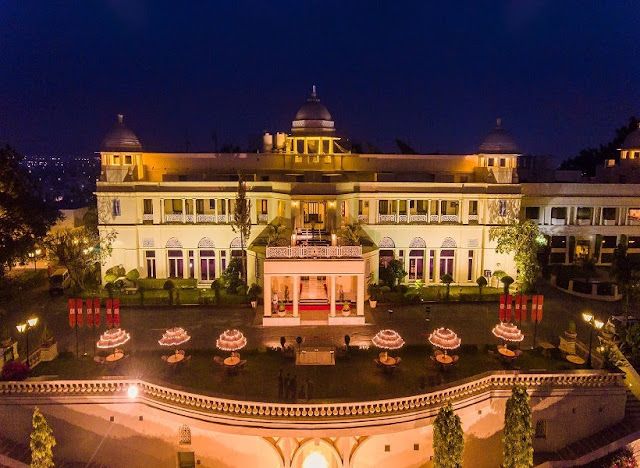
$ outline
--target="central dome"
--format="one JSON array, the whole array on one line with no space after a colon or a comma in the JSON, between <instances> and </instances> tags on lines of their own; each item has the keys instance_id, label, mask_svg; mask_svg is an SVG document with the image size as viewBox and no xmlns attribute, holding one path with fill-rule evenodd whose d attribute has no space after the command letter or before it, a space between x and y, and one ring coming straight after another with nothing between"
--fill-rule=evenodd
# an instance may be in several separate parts
<instances>
[{"instance_id":1,"label":"central dome","mask_svg":"<svg viewBox=\"0 0 640 468\"><path fill-rule=\"evenodd\" d=\"M123 114L118 114L116 123L107 134L104 139L101 146L101 151L108 152L142 152L142 146L135 133L125 126L123 122Z\"/></svg>"},{"instance_id":2,"label":"central dome","mask_svg":"<svg viewBox=\"0 0 640 468\"><path fill-rule=\"evenodd\" d=\"M632 149L636 149L640 148L640 122L639 124L639 128L629 134L625 139L623 143L619 149L625 150Z\"/></svg>"},{"instance_id":3,"label":"central dome","mask_svg":"<svg viewBox=\"0 0 640 468\"><path fill-rule=\"evenodd\" d=\"M487 154L516 154L520 152L517 145L507 130L501 127L501 120L499 117L496 121L496 126L488 134L480 146L479 145L478 153Z\"/></svg>"},{"instance_id":4,"label":"central dome","mask_svg":"<svg viewBox=\"0 0 640 468\"><path fill-rule=\"evenodd\" d=\"M332 133L335 131L334 126L334 122L330 113L325 105L321 103L316 94L316 88L314 85L312 92L306 103L302 105L297 112L292 124L292 133L301 134L321 134Z\"/></svg>"}]
</instances>

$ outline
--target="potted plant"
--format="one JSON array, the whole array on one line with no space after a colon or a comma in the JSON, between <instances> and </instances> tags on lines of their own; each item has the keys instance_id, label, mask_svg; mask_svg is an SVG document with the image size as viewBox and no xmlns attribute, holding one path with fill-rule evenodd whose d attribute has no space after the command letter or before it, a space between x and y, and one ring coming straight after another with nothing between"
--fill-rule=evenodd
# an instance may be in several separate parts
<instances>
[{"instance_id":1,"label":"potted plant","mask_svg":"<svg viewBox=\"0 0 640 468\"><path fill-rule=\"evenodd\" d=\"M262 288L257 283L253 283L249 289L247 294L248 294L251 304L252 307L255 308L257 307L258 297L261 292L262 292Z\"/></svg>"},{"instance_id":2,"label":"potted plant","mask_svg":"<svg viewBox=\"0 0 640 468\"><path fill-rule=\"evenodd\" d=\"M277 315L281 317L283 317L286 315L286 311L284 302L282 301L280 301L278 307Z\"/></svg>"},{"instance_id":3,"label":"potted plant","mask_svg":"<svg viewBox=\"0 0 640 468\"><path fill-rule=\"evenodd\" d=\"M370 283L368 286L367 291L369 295L369 302L371 309L376 308L377 304L378 299L379 300L381 293L381 288L379 284L374 283Z\"/></svg>"},{"instance_id":4,"label":"potted plant","mask_svg":"<svg viewBox=\"0 0 640 468\"><path fill-rule=\"evenodd\" d=\"M350 304L349 302L345 302L342 308L342 315L346 317L350 315L351 311Z\"/></svg>"},{"instance_id":5,"label":"potted plant","mask_svg":"<svg viewBox=\"0 0 640 468\"><path fill-rule=\"evenodd\" d=\"M55 359L58 355L57 347L57 343L54 338L50 330L45 324L40 338L41 354L40 352L41 361L47 362Z\"/></svg>"},{"instance_id":6,"label":"potted plant","mask_svg":"<svg viewBox=\"0 0 640 468\"><path fill-rule=\"evenodd\" d=\"M565 335L565 339L569 342L575 342L577 337L576 328L576 324L574 321L570 321L568 327L568 331L567 329L564 333Z\"/></svg>"}]
</instances>

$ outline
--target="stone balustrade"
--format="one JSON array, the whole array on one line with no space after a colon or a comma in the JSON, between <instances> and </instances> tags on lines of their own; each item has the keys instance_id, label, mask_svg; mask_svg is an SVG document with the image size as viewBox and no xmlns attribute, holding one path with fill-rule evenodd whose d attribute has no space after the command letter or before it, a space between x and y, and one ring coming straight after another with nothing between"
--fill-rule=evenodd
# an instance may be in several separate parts
<instances>
[{"instance_id":1,"label":"stone balustrade","mask_svg":"<svg viewBox=\"0 0 640 468\"><path fill-rule=\"evenodd\" d=\"M292 404L233 400L196 394L174 389L135 379L0 382L0 404L10 404L12 397L39 399L88 396L95 402L104 403L100 398L116 399L127 398L129 387L138 386L138 398L148 403L185 409L213 416L231 416L238 419L258 419L275 423L288 421L317 423L369 419L384 419L401 415L405 416L414 413L416 417L424 417L425 410L435 414L441 405L450 401L455 402L483 393L492 393L498 391L508 391L515 385L525 385L534 393L538 391L554 391L562 389L617 387L624 394L624 374L595 370L582 370L563 373L533 374L505 371L488 372L449 387L424 394L387 400L318 404Z\"/></svg>"},{"instance_id":2,"label":"stone balustrade","mask_svg":"<svg viewBox=\"0 0 640 468\"><path fill-rule=\"evenodd\" d=\"M266 258L362 258L362 246L288 246L286 247L266 247Z\"/></svg>"}]
</instances>

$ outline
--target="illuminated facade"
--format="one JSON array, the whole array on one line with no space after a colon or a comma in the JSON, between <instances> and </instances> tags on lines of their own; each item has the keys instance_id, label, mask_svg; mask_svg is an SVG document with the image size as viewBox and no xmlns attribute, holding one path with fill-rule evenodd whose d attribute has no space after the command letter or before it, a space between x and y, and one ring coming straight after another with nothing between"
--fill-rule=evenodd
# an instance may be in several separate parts
<instances>
[{"instance_id":1,"label":"illuminated facade","mask_svg":"<svg viewBox=\"0 0 640 468\"><path fill-rule=\"evenodd\" d=\"M247 253L248 282L264 285L266 299L274 296L288 304L283 316L265 306L265 324L296 324L305 321L302 305L326 307L328 323L363 323L366 281L377 278L379 265L395 258L403 262L409 283L439 284L442 274L452 274L455 284L475 284L476 279L500 270L517 277L512 258L498 254L489 238L489 228L519 219L536 219L551 242L551 263L572 263L581 255L595 256L598 263L610 263L614 246L627 238L633 255L640 239L640 191L636 185L622 183L620 174L634 173L611 164L598 176L609 183L521 183L518 177L522 157L516 144L498 121L474 154L458 155L357 154L349 150L348 144L337 137L332 116L314 91L296 114L290 133L264 134L263 152L236 154L204 153L146 153L134 133L124 126L121 115L101 147L102 172L97 191L102 230L111 229L118 233L106 268L120 264L128 271L137 267L142 277L171 278L195 278L204 287L220 276L232 257L239 256L242 244L230 225L240 172L246 178L252 226ZM360 222L364 233L361 250L342 247L341 227ZM281 223L288 228L273 247L267 247L267 225ZM633 168L640 164L640 144L625 149L622 164ZM355 304L352 313L345 317L335 311L346 300Z\"/></svg>"}]
</instances>

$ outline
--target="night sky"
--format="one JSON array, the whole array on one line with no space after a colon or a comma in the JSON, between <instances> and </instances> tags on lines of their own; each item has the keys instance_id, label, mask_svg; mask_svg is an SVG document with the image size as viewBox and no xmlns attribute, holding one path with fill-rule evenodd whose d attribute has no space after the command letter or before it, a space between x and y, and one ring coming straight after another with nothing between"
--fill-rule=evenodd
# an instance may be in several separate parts
<instances>
[{"instance_id":1,"label":"night sky","mask_svg":"<svg viewBox=\"0 0 640 468\"><path fill-rule=\"evenodd\" d=\"M570 157L584 147L610 141L614 128L626 123L631 114L640 116L640 49L639 44L640 2L566 1L461 2L360 2L338 1L254 2L180 2L113 0L104 2L39 2L5 1L0 3L0 140L29 155L86 155L96 151L118 112L125 114L125 123L136 132L146 150L167 151L183 150L188 137L192 151L212 151L211 132L216 128L219 145L229 142L245 147L249 137L265 131L289 131L293 117L314 84L333 116L340 136L370 142L386 151L395 151L394 138L402 138L421 152L472 153L499 115L525 153Z\"/></svg>"}]
</instances>

